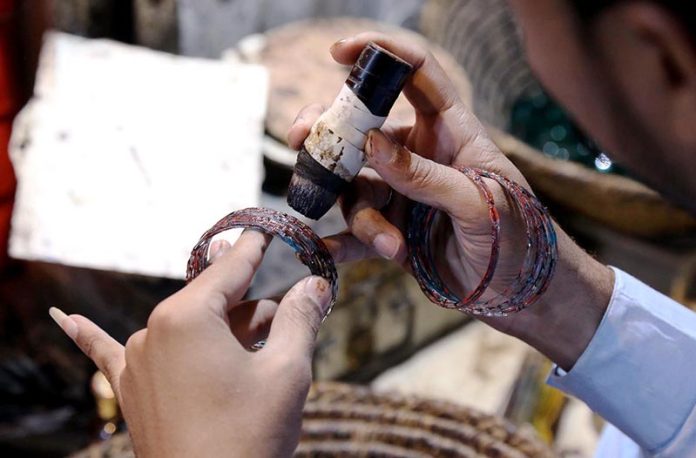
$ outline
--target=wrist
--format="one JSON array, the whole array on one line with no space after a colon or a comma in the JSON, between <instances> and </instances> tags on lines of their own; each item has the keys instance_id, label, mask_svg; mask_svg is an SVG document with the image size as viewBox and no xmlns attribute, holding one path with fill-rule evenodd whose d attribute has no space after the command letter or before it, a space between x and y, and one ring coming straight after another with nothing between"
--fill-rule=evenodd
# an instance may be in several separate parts
<instances>
[{"instance_id":1,"label":"wrist","mask_svg":"<svg viewBox=\"0 0 696 458\"><path fill-rule=\"evenodd\" d=\"M557 228L559 235L559 260L556 271L547 291L540 297L538 302L527 309L515 315L506 332L519 338L537 349L565 370L569 371L588 346L602 320L612 296L614 281L614 272L578 247L561 229Z\"/></svg>"}]
</instances>

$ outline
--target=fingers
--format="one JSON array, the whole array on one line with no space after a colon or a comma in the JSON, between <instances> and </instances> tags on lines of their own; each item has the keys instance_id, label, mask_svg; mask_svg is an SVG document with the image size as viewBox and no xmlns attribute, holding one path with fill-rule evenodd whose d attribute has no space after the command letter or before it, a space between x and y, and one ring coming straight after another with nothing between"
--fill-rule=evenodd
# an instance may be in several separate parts
<instances>
[{"instance_id":1,"label":"fingers","mask_svg":"<svg viewBox=\"0 0 696 458\"><path fill-rule=\"evenodd\" d=\"M287 135L288 146L295 150L299 150L309 133L312 126L320 115L325 111L324 107L319 104L312 104L303 108L297 116Z\"/></svg>"},{"instance_id":2,"label":"fingers","mask_svg":"<svg viewBox=\"0 0 696 458\"><path fill-rule=\"evenodd\" d=\"M446 111L460 101L458 94L443 70L432 54L420 46L376 32L366 32L340 41L334 44L331 49L332 55L337 62L347 65L353 64L363 49L369 42L373 42L392 52L413 65L415 71L404 88L404 93L419 114L426 116L433 116Z\"/></svg>"},{"instance_id":3,"label":"fingers","mask_svg":"<svg viewBox=\"0 0 696 458\"><path fill-rule=\"evenodd\" d=\"M345 232L326 237L322 239L333 258L335 262L340 263L350 262L374 257L379 255L370 245L365 243L349 232Z\"/></svg>"},{"instance_id":4,"label":"fingers","mask_svg":"<svg viewBox=\"0 0 696 458\"><path fill-rule=\"evenodd\" d=\"M272 323L266 347L269 353L284 352L291 356L304 356L311 358L317 333L331 299L331 289L329 283L321 277L313 276L299 281L285 296L279 305L276 315Z\"/></svg>"},{"instance_id":5,"label":"fingers","mask_svg":"<svg viewBox=\"0 0 696 458\"><path fill-rule=\"evenodd\" d=\"M215 262L222 257L223 254L229 250L233 246L226 240L223 239L213 240L209 247L208 258L210 264Z\"/></svg>"},{"instance_id":6,"label":"fingers","mask_svg":"<svg viewBox=\"0 0 696 458\"><path fill-rule=\"evenodd\" d=\"M274 298L249 301L240 304L231 309L229 315L230 328L237 339L245 349L260 341L267 338L270 330L271 324L280 302L281 298Z\"/></svg>"},{"instance_id":7,"label":"fingers","mask_svg":"<svg viewBox=\"0 0 696 458\"><path fill-rule=\"evenodd\" d=\"M210 308L221 317L226 317L229 307L238 303L246 292L261 262L272 237L259 231L246 229L242 233L236 243L231 248L227 242L217 245L216 252L211 254L214 262L192 282L175 296L185 296L191 300L182 301L184 306L195 308Z\"/></svg>"},{"instance_id":8,"label":"fingers","mask_svg":"<svg viewBox=\"0 0 696 458\"><path fill-rule=\"evenodd\" d=\"M474 203L480 204L481 198L475 185L458 170L440 164L412 153L402 146L393 142L380 131L375 129L370 131L366 148L366 156L369 163L376 172L395 190L412 200L424 203L447 212L451 215L462 218L468 214L474 217L481 215L471 215L473 211L485 209L480 205L466 205Z\"/></svg>"},{"instance_id":9,"label":"fingers","mask_svg":"<svg viewBox=\"0 0 696 458\"><path fill-rule=\"evenodd\" d=\"M388 119L385 124L379 129L395 141L402 144L406 144L408 140L409 136L413 130L413 124L403 125L392 122Z\"/></svg>"},{"instance_id":10,"label":"fingers","mask_svg":"<svg viewBox=\"0 0 696 458\"><path fill-rule=\"evenodd\" d=\"M406 254L406 245L401 231L390 222L380 210L391 200L392 189L381 179L376 180L364 175L356 178L347 193L342 196L341 207L350 232L358 240L370 248L361 253L350 239L344 237L334 240L343 244L342 251L343 258L360 259L357 255L373 252L386 259L401 261L405 260Z\"/></svg>"},{"instance_id":11,"label":"fingers","mask_svg":"<svg viewBox=\"0 0 696 458\"><path fill-rule=\"evenodd\" d=\"M237 304L229 310L227 315L230 328L232 332L243 347L247 348L261 340L266 339L274 316L281 298L277 298L245 301ZM232 245L224 239L219 239L211 243L209 251L209 259L211 264L218 262Z\"/></svg>"},{"instance_id":12,"label":"fingers","mask_svg":"<svg viewBox=\"0 0 696 458\"><path fill-rule=\"evenodd\" d=\"M392 189L374 170L367 168L363 168L357 176L352 180L343 194L339 197L344 215L346 217L350 216L351 212L367 207L382 209L392 202Z\"/></svg>"},{"instance_id":13,"label":"fingers","mask_svg":"<svg viewBox=\"0 0 696 458\"><path fill-rule=\"evenodd\" d=\"M115 394L120 400L120 376L125 366L125 356L124 347L98 326L88 319L79 315L68 315L56 308L50 308L49 313L54 320L76 344L86 356L90 358L110 383Z\"/></svg>"},{"instance_id":14,"label":"fingers","mask_svg":"<svg viewBox=\"0 0 696 458\"><path fill-rule=\"evenodd\" d=\"M380 178L374 170L364 169L351 183L349 187L339 200L343 215L348 227L348 231L322 239L336 262L349 262L378 256L401 263L406 260L407 249L401 230L394 224L401 215L400 211L394 212L399 196L394 199L391 187Z\"/></svg>"}]
</instances>

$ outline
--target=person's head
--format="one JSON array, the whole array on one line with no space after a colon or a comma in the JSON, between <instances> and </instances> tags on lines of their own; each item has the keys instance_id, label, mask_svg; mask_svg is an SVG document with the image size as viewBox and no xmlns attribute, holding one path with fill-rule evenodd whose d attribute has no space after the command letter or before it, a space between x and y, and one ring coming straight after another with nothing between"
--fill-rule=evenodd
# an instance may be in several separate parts
<instances>
[{"instance_id":1,"label":"person's head","mask_svg":"<svg viewBox=\"0 0 696 458\"><path fill-rule=\"evenodd\" d=\"M530 64L542 83L568 110L592 137L617 160L653 187L669 196L675 201L696 211L696 18L689 0L510 0L523 34L525 47Z\"/></svg>"}]
</instances>

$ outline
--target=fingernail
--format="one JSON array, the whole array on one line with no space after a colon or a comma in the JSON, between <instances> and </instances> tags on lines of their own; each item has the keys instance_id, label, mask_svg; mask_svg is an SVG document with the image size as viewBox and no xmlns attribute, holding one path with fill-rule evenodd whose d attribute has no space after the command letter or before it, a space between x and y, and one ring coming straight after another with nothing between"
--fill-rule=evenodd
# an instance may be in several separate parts
<instances>
[{"instance_id":1,"label":"fingernail","mask_svg":"<svg viewBox=\"0 0 696 458\"><path fill-rule=\"evenodd\" d=\"M387 259L394 259L396 256L399 248L398 241L394 236L386 234L378 234L373 241L373 245L378 254L383 257Z\"/></svg>"},{"instance_id":2,"label":"fingernail","mask_svg":"<svg viewBox=\"0 0 696 458\"><path fill-rule=\"evenodd\" d=\"M326 311L329 305L331 297L331 289L327 280L318 276L311 276L305 285L305 290L308 296L322 311Z\"/></svg>"},{"instance_id":3,"label":"fingernail","mask_svg":"<svg viewBox=\"0 0 696 458\"><path fill-rule=\"evenodd\" d=\"M368 140L365 152L370 159L377 163L386 163L393 157L395 150L394 145L381 131L374 129L369 132Z\"/></svg>"},{"instance_id":4,"label":"fingernail","mask_svg":"<svg viewBox=\"0 0 696 458\"><path fill-rule=\"evenodd\" d=\"M270 235L262 230L255 228L251 227L247 227L241 232L240 239L243 237L255 240L255 242L260 244L263 252L265 253L265 251L273 240L273 236ZM228 245L225 249L225 251L232 245Z\"/></svg>"},{"instance_id":5,"label":"fingernail","mask_svg":"<svg viewBox=\"0 0 696 458\"><path fill-rule=\"evenodd\" d=\"M210 246L209 253L209 262L213 262L217 259L221 257L231 246L229 242L223 239L219 239L212 242Z\"/></svg>"},{"instance_id":6,"label":"fingernail","mask_svg":"<svg viewBox=\"0 0 696 458\"><path fill-rule=\"evenodd\" d=\"M330 50L334 50L337 47L342 45L348 41L348 39L346 38L342 38L331 45Z\"/></svg>"},{"instance_id":7,"label":"fingernail","mask_svg":"<svg viewBox=\"0 0 696 458\"><path fill-rule=\"evenodd\" d=\"M69 337L73 340L77 337L78 329L77 323L71 318L67 315L61 310L55 307L51 307L49 310L49 314L56 323L65 333Z\"/></svg>"}]
</instances>

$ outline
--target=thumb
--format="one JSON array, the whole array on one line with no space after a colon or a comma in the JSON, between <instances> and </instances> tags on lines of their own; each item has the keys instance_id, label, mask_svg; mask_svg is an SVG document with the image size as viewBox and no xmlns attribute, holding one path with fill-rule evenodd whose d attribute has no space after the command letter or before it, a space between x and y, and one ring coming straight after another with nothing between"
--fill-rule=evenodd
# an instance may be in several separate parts
<instances>
[{"instance_id":1,"label":"thumb","mask_svg":"<svg viewBox=\"0 0 696 458\"><path fill-rule=\"evenodd\" d=\"M291 355L305 355L311 358L317 333L331 301L332 292L328 281L321 277L311 276L300 281L290 289L280 303L272 323L266 347L272 352L287 352Z\"/></svg>"},{"instance_id":2,"label":"thumb","mask_svg":"<svg viewBox=\"0 0 696 458\"><path fill-rule=\"evenodd\" d=\"M466 208L466 203L480 202L480 195L478 189L464 174L453 168L430 160L413 153L403 146L392 141L381 130L373 129L369 133L365 151L368 163L393 189L412 200L426 204L445 211L451 215L460 215Z\"/></svg>"}]
</instances>

